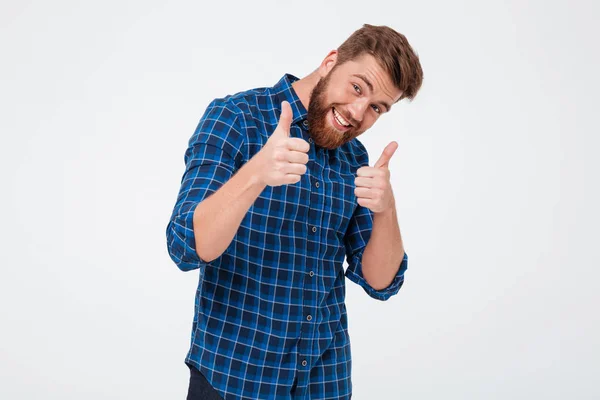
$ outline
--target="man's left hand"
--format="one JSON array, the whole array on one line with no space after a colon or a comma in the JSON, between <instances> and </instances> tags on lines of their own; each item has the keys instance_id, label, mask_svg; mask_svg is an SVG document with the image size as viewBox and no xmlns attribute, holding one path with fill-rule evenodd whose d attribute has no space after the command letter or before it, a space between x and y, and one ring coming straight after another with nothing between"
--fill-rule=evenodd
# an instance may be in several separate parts
<instances>
[{"instance_id":1,"label":"man's left hand","mask_svg":"<svg viewBox=\"0 0 600 400\"><path fill-rule=\"evenodd\" d=\"M387 145L379 159L373 167L366 166L362 167L357 170L357 176L355 179L355 194L358 199L358 204L368 208L375 213L380 213L389 210L395 206L395 202L390 181L389 161L395 152L398 146L397 142L392 142Z\"/></svg>"}]
</instances>

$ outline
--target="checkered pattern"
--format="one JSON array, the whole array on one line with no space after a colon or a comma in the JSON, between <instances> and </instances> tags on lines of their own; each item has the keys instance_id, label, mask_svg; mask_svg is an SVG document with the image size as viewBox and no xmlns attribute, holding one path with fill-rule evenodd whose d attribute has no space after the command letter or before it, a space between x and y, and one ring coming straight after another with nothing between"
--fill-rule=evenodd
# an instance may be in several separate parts
<instances>
[{"instance_id":1,"label":"checkered pattern","mask_svg":"<svg viewBox=\"0 0 600 400\"><path fill-rule=\"evenodd\" d=\"M407 264L406 253L395 278L388 288L376 291L364 279L361 270L362 253L370 237L373 220L372 211L357 204L354 181L357 169L368 164L368 154L363 145L356 139L334 150L324 149L313 144L307 129L306 110L290 85L299 78L287 74L273 87L255 89L213 100L202 117L185 153L186 168L177 201L166 231L169 254L181 271L199 270L200 277L196 298L190 350L185 361L197 367L225 399L348 399L351 395L351 355L345 299L345 276L358 284L374 299L385 300L397 293L402 285ZM248 211L231 243L224 253L212 262L206 263L196 254L193 229L193 212L196 205L213 193L264 146L277 125L283 99L291 104L293 112L291 136L302 138L310 143L308 170L296 184L273 187L267 186ZM349 267L344 271L344 257Z\"/></svg>"}]
</instances>

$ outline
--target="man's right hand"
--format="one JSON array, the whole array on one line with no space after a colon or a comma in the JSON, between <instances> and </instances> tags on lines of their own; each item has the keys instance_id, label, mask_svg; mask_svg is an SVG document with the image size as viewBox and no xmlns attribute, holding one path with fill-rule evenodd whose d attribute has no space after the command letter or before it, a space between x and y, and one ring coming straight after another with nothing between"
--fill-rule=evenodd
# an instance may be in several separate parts
<instances>
[{"instance_id":1,"label":"man's right hand","mask_svg":"<svg viewBox=\"0 0 600 400\"><path fill-rule=\"evenodd\" d=\"M299 182L302 175L306 173L307 169L306 164L309 159L307 152L310 150L310 145L303 139L290 137L290 129L292 118L292 110L290 104L285 101L282 104L282 111L278 125L274 132L269 138L266 144L257 154L261 160L260 165L260 175L261 181L270 186L278 186L286 184L293 184Z\"/></svg>"}]
</instances>

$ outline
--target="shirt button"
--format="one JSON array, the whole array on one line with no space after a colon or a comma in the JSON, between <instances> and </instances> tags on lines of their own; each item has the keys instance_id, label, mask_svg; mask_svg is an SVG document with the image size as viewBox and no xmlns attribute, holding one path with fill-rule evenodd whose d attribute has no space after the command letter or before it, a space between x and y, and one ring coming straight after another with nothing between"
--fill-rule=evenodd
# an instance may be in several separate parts
<instances>
[{"instance_id":1,"label":"shirt button","mask_svg":"<svg viewBox=\"0 0 600 400\"><path fill-rule=\"evenodd\" d=\"M313 139L311 138L308 139L309 143L313 144L311 143L313 143Z\"/></svg>"},{"instance_id":2,"label":"shirt button","mask_svg":"<svg viewBox=\"0 0 600 400\"><path fill-rule=\"evenodd\" d=\"M312 271L310 271L309 274L310 277L313 277L314 276L314 272Z\"/></svg>"},{"instance_id":3,"label":"shirt button","mask_svg":"<svg viewBox=\"0 0 600 400\"><path fill-rule=\"evenodd\" d=\"M312 232L314 233L318 230L317 229L314 225L312 228Z\"/></svg>"},{"instance_id":4,"label":"shirt button","mask_svg":"<svg viewBox=\"0 0 600 400\"><path fill-rule=\"evenodd\" d=\"M319 182L315 182L315 185L318 189L320 187L320 183Z\"/></svg>"},{"instance_id":5,"label":"shirt button","mask_svg":"<svg viewBox=\"0 0 600 400\"><path fill-rule=\"evenodd\" d=\"M303 126L308 129L309 125L308 121L306 120L303 121Z\"/></svg>"},{"instance_id":6,"label":"shirt button","mask_svg":"<svg viewBox=\"0 0 600 400\"><path fill-rule=\"evenodd\" d=\"M302 361L302 366L307 366L307 361L305 360Z\"/></svg>"},{"instance_id":7,"label":"shirt button","mask_svg":"<svg viewBox=\"0 0 600 400\"><path fill-rule=\"evenodd\" d=\"M312 316L310 315L309 315L306 317L307 321L311 321L312 320Z\"/></svg>"}]
</instances>

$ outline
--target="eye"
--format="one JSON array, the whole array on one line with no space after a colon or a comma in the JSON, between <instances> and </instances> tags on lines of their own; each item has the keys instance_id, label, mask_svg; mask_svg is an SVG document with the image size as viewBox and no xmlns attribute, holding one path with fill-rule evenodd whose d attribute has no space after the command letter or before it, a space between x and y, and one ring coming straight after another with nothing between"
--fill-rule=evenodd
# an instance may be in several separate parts
<instances>
[{"instance_id":1,"label":"eye","mask_svg":"<svg viewBox=\"0 0 600 400\"><path fill-rule=\"evenodd\" d=\"M376 105L372 105L372 107L375 111L376 113L381 114L381 109Z\"/></svg>"},{"instance_id":2,"label":"eye","mask_svg":"<svg viewBox=\"0 0 600 400\"><path fill-rule=\"evenodd\" d=\"M353 84L353 86L356 92L360 94L361 92L360 88L357 84Z\"/></svg>"}]
</instances>

